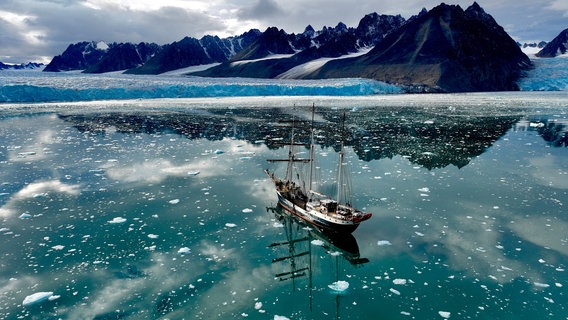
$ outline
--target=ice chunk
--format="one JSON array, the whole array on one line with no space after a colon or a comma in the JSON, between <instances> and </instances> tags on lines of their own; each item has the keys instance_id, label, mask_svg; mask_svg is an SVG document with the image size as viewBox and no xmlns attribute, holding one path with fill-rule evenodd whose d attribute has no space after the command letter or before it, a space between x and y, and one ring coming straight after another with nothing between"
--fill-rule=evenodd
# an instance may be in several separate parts
<instances>
[{"instance_id":1,"label":"ice chunk","mask_svg":"<svg viewBox=\"0 0 568 320\"><path fill-rule=\"evenodd\" d=\"M257 310L261 309L263 305L262 302L256 302L254 308L255 306L256 311Z\"/></svg>"},{"instance_id":2,"label":"ice chunk","mask_svg":"<svg viewBox=\"0 0 568 320\"><path fill-rule=\"evenodd\" d=\"M402 294L397 290L392 288L388 289L394 294L398 295Z\"/></svg>"},{"instance_id":3,"label":"ice chunk","mask_svg":"<svg viewBox=\"0 0 568 320\"><path fill-rule=\"evenodd\" d=\"M169 203L172 204L176 204L180 202L180 199L172 199L174 200L170 200Z\"/></svg>"},{"instance_id":4,"label":"ice chunk","mask_svg":"<svg viewBox=\"0 0 568 320\"><path fill-rule=\"evenodd\" d=\"M155 234L148 234L148 238L153 239L157 239L159 236Z\"/></svg>"},{"instance_id":5,"label":"ice chunk","mask_svg":"<svg viewBox=\"0 0 568 320\"><path fill-rule=\"evenodd\" d=\"M41 303L47 300L51 297L53 296L53 292L39 292L26 296L22 303L23 306L27 306Z\"/></svg>"},{"instance_id":6,"label":"ice chunk","mask_svg":"<svg viewBox=\"0 0 568 320\"><path fill-rule=\"evenodd\" d=\"M276 315L274 316L274 320L290 320L290 319L284 316Z\"/></svg>"},{"instance_id":7,"label":"ice chunk","mask_svg":"<svg viewBox=\"0 0 568 320\"><path fill-rule=\"evenodd\" d=\"M339 292L343 292L348 289L349 285L350 284L346 281L343 281L342 280L334 282L331 284L327 286L334 291Z\"/></svg>"},{"instance_id":8,"label":"ice chunk","mask_svg":"<svg viewBox=\"0 0 568 320\"><path fill-rule=\"evenodd\" d=\"M450 318L451 313L446 311L440 311L438 312L440 316L446 319Z\"/></svg>"},{"instance_id":9,"label":"ice chunk","mask_svg":"<svg viewBox=\"0 0 568 320\"><path fill-rule=\"evenodd\" d=\"M273 227L276 228L280 228L284 227L284 224L283 224L279 222L274 222Z\"/></svg>"},{"instance_id":10,"label":"ice chunk","mask_svg":"<svg viewBox=\"0 0 568 320\"><path fill-rule=\"evenodd\" d=\"M64 249L64 246L62 245L55 245L57 246L53 246L52 249L56 250L60 250Z\"/></svg>"},{"instance_id":11,"label":"ice chunk","mask_svg":"<svg viewBox=\"0 0 568 320\"><path fill-rule=\"evenodd\" d=\"M233 228L237 226L236 224L232 223L226 223L225 226L229 228Z\"/></svg>"},{"instance_id":12,"label":"ice chunk","mask_svg":"<svg viewBox=\"0 0 568 320\"><path fill-rule=\"evenodd\" d=\"M217 149L217 151L216 149L214 153L217 154L222 154L225 152L223 150Z\"/></svg>"},{"instance_id":13,"label":"ice chunk","mask_svg":"<svg viewBox=\"0 0 568 320\"><path fill-rule=\"evenodd\" d=\"M27 213L24 213L20 215L19 218L22 219L28 219L32 217L31 215Z\"/></svg>"},{"instance_id":14,"label":"ice chunk","mask_svg":"<svg viewBox=\"0 0 568 320\"><path fill-rule=\"evenodd\" d=\"M425 187L418 189L418 191L423 192L425 193L430 192L430 191L428 187Z\"/></svg>"},{"instance_id":15,"label":"ice chunk","mask_svg":"<svg viewBox=\"0 0 568 320\"><path fill-rule=\"evenodd\" d=\"M180 248L178 251L179 254L188 254L190 252L190 248L186 247L182 247L184 248Z\"/></svg>"},{"instance_id":16,"label":"ice chunk","mask_svg":"<svg viewBox=\"0 0 568 320\"><path fill-rule=\"evenodd\" d=\"M249 213L253 212L253 210L249 208L242 209L242 212L245 213Z\"/></svg>"},{"instance_id":17,"label":"ice chunk","mask_svg":"<svg viewBox=\"0 0 568 320\"><path fill-rule=\"evenodd\" d=\"M116 224L123 223L127 221L128 220L122 217L116 217L111 220L107 222L109 223L114 224Z\"/></svg>"},{"instance_id":18,"label":"ice chunk","mask_svg":"<svg viewBox=\"0 0 568 320\"><path fill-rule=\"evenodd\" d=\"M311 244L318 246L321 246L325 243L321 240L317 239L314 240L313 241L312 239Z\"/></svg>"},{"instance_id":19,"label":"ice chunk","mask_svg":"<svg viewBox=\"0 0 568 320\"><path fill-rule=\"evenodd\" d=\"M392 245L390 241L386 240L379 240L377 243L377 245L382 246L388 246Z\"/></svg>"},{"instance_id":20,"label":"ice chunk","mask_svg":"<svg viewBox=\"0 0 568 320\"><path fill-rule=\"evenodd\" d=\"M406 279L394 279L393 282L394 284L399 285L404 285L408 282L407 281Z\"/></svg>"},{"instance_id":21,"label":"ice chunk","mask_svg":"<svg viewBox=\"0 0 568 320\"><path fill-rule=\"evenodd\" d=\"M199 174L200 172L201 171L194 170L192 171L188 171L188 175L192 175L194 176Z\"/></svg>"}]
</instances>

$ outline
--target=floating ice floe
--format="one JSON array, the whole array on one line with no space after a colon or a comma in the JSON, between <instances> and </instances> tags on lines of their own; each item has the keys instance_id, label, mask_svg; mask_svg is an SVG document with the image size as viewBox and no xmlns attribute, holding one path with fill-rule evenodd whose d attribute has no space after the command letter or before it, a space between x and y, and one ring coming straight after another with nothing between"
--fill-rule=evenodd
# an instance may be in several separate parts
<instances>
[{"instance_id":1,"label":"floating ice floe","mask_svg":"<svg viewBox=\"0 0 568 320\"><path fill-rule=\"evenodd\" d=\"M379 240L377 243L378 246L389 246L393 244L390 241L386 240Z\"/></svg>"},{"instance_id":2,"label":"floating ice floe","mask_svg":"<svg viewBox=\"0 0 568 320\"><path fill-rule=\"evenodd\" d=\"M53 300L59 298L59 296L55 296L54 297L53 292L39 292L26 296L22 303L23 306L28 306L41 303L48 300Z\"/></svg>"},{"instance_id":3,"label":"floating ice floe","mask_svg":"<svg viewBox=\"0 0 568 320\"><path fill-rule=\"evenodd\" d=\"M112 219L113 220L108 221L108 223L115 224L123 223L127 221L127 219L122 217L116 217Z\"/></svg>"},{"instance_id":4,"label":"floating ice floe","mask_svg":"<svg viewBox=\"0 0 568 320\"><path fill-rule=\"evenodd\" d=\"M550 285L545 283L534 282L534 284L533 282L534 286L542 288L546 288L550 287Z\"/></svg>"},{"instance_id":5,"label":"floating ice floe","mask_svg":"<svg viewBox=\"0 0 568 320\"><path fill-rule=\"evenodd\" d=\"M424 187L419 189L417 190L424 193L426 193L430 192L430 189L427 187Z\"/></svg>"},{"instance_id":6,"label":"floating ice floe","mask_svg":"<svg viewBox=\"0 0 568 320\"><path fill-rule=\"evenodd\" d=\"M311 241L311 244L318 246L322 246L324 243L323 241L318 239L315 239Z\"/></svg>"},{"instance_id":7,"label":"floating ice floe","mask_svg":"<svg viewBox=\"0 0 568 320\"><path fill-rule=\"evenodd\" d=\"M408 282L407 281L406 279L394 279L393 282L393 284L398 285L404 285Z\"/></svg>"},{"instance_id":8,"label":"floating ice floe","mask_svg":"<svg viewBox=\"0 0 568 320\"><path fill-rule=\"evenodd\" d=\"M168 202L171 204L176 204L180 202L180 199L173 199Z\"/></svg>"},{"instance_id":9,"label":"floating ice floe","mask_svg":"<svg viewBox=\"0 0 568 320\"><path fill-rule=\"evenodd\" d=\"M274 222L273 227L276 228L280 228L284 227L284 224L283 224L279 222Z\"/></svg>"},{"instance_id":10,"label":"floating ice floe","mask_svg":"<svg viewBox=\"0 0 568 320\"><path fill-rule=\"evenodd\" d=\"M155 234L148 234L148 238L153 239L157 239L159 236Z\"/></svg>"},{"instance_id":11,"label":"floating ice floe","mask_svg":"<svg viewBox=\"0 0 568 320\"><path fill-rule=\"evenodd\" d=\"M232 223L226 223L225 226L229 228L233 228L237 226L236 224Z\"/></svg>"},{"instance_id":12,"label":"floating ice floe","mask_svg":"<svg viewBox=\"0 0 568 320\"><path fill-rule=\"evenodd\" d=\"M57 246L53 246L52 249L56 250L60 250L64 249L64 246L62 245L55 245Z\"/></svg>"},{"instance_id":13,"label":"floating ice floe","mask_svg":"<svg viewBox=\"0 0 568 320\"><path fill-rule=\"evenodd\" d=\"M216 149L214 153L217 154L222 154L225 152L223 150L219 149L217 149L217 151Z\"/></svg>"},{"instance_id":14,"label":"floating ice floe","mask_svg":"<svg viewBox=\"0 0 568 320\"><path fill-rule=\"evenodd\" d=\"M190 248L186 247L182 247L184 248L180 248L178 251L179 254L188 254L190 252Z\"/></svg>"},{"instance_id":15,"label":"floating ice floe","mask_svg":"<svg viewBox=\"0 0 568 320\"><path fill-rule=\"evenodd\" d=\"M450 312L444 311L440 311L438 312L440 316L446 319L450 318L451 314Z\"/></svg>"},{"instance_id":16,"label":"floating ice floe","mask_svg":"<svg viewBox=\"0 0 568 320\"><path fill-rule=\"evenodd\" d=\"M274 315L274 320L290 320L290 319L284 316L276 315Z\"/></svg>"},{"instance_id":17,"label":"floating ice floe","mask_svg":"<svg viewBox=\"0 0 568 320\"><path fill-rule=\"evenodd\" d=\"M254 308L257 310L261 309L263 305L263 303L261 302L256 302Z\"/></svg>"},{"instance_id":18,"label":"floating ice floe","mask_svg":"<svg viewBox=\"0 0 568 320\"><path fill-rule=\"evenodd\" d=\"M249 213L253 212L253 210L249 208L242 209L242 212L245 213Z\"/></svg>"},{"instance_id":19,"label":"floating ice floe","mask_svg":"<svg viewBox=\"0 0 568 320\"><path fill-rule=\"evenodd\" d=\"M397 290L392 288L388 289L394 294L398 295L402 294Z\"/></svg>"},{"instance_id":20,"label":"floating ice floe","mask_svg":"<svg viewBox=\"0 0 568 320\"><path fill-rule=\"evenodd\" d=\"M22 219L30 219L32 216L31 215L27 213L24 213L20 215L19 218Z\"/></svg>"},{"instance_id":21,"label":"floating ice floe","mask_svg":"<svg viewBox=\"0 0 568 320\"><path fill-rule=\"evenodd\" d=\"M199 174L201 172L199 171L196 170L192 171L188 171L187 175L188 173L188 175L192 175L194 176Z\"/></svg>"},{"instance_id":22,"label":"floating ice floe","mask_svg":"<svg viewBox=\"0 0 568 320\"><path fill-rule=\"evenodd\" d=\"M345 281L340 280L340 281L333 282L333 283L328 285L328 287L334 291L339 292L343 292L347 290L349 286L349 282Z\"/></svg>"}]
</instances>

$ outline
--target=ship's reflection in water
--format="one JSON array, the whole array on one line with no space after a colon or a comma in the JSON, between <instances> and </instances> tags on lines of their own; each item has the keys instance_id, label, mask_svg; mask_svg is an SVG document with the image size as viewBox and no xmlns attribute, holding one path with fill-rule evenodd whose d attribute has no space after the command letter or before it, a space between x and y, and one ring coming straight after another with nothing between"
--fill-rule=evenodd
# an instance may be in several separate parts
<instances>
[{"instance_id":1,"label":"ship's reflection in water","mask_svg":"<svg viewBox=\"0 0 568 320\"><path fill-rule=\"evenodd\" d=\"M360 267L369 262L367 258L361 257L357 240L352 234L338 233L331 233L306 224L298 218L292 215L280 206L266 208L268 212L274 216L275 224L283 229L283 237L281 241L271 243L267 246L274 252L271 262L275 271L274 277L275 281L281 281L289 282L292 294L307 294L310 313L314 316L321 310L335 310L335 315L327 314L323 315L339 317L339 311L341 296L345 294L349 287L348 276L348 270ZM335 308L322 307L322 304L335 303ZM331 300L330 296L335 296Z\"/></svg>"}]
</instances>

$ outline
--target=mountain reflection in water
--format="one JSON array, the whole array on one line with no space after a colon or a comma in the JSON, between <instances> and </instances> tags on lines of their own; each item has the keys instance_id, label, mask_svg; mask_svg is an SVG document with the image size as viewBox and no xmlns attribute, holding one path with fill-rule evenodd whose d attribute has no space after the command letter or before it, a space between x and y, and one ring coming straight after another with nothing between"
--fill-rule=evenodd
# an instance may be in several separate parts
<instances>
[{"instance_id":1,"label":"mountain reflection in water","mask_svg":"<svg viewBox=\"0 0 568 320\"><path fill-rule=\"evenodd\" d=\"M566 146L568 138L565 124L543 119L526 119L515 113L511 114L486 116L456 112L451 109L444 110L421 108L380 107L382 108L356 108L348 113L346 146L350 146L361 160L368 161L401 156L408 158L411 162L429 169L440 168L453 165L459 168L466 166L471 159L480 155L497 140L513 127L520 130L536 130L543 138L554 146ZM103 133L107 130L129 133L174 133L193 139L221 140L227 138L244 140L257 144L262 143L272 149L282 147L281 140L287 139L290 132L288 127L282 126L279 122L294 119L308 121L307 112L308 108L268 108L211 108L180 111L131 113L127 112L95 113L59 115L61 119L72 123L78 130ZM337 129L343 110L327 108L316 110L316 145L339 149ZM299 141L308 141L309 131L296 128L296 134Z\"/></svg>"}]
</instances>

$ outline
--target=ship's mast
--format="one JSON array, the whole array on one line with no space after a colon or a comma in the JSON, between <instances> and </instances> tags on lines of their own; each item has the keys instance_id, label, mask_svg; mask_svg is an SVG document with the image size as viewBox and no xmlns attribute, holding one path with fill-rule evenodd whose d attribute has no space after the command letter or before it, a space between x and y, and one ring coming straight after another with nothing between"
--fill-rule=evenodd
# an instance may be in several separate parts
<instances>
[{"instance_id":1,"label":"ship's mast","mask_svg":"<svg viewBox=\"0 0 568 320\"><path fill-rule=\"evenodd\" d=\"M312 107L311 131L310 142L310 154L309 159L310 163L309 176L309 183L308 187L309 187L308 193L311 198L311 192L313 188L313 171L315 154L314 145L314 128L315 106L315 102Z\"/></svg>"},{"instance_id":2,"label":"ship's mast","mask_svg":"<svg viewBox=\"0 0 568 320\"><path fill-rule=\"evenodd\" d=\"M337 197L336 199L338 203L341 201L342 191L343 187L342 186L343 171L344 151L344 141L345 123L346 115L344 111L343 116L342 123L342 127L340 141L339 163L338 166L337 188Z\"/></svg>"},{"instance_id":3,"label":"ship's mast","mask_svg":"<svg viewBox=\"0 0 568 320\"><path fill-rule=\"evenodd\" d=\"M293 119L292 124L291 137L290 141L288 158L288 162L286 176L286 180L288 181L292 181L293 177L294 154L294 146L295 126L295 122Z\"/></svg>"}]
</instances>

